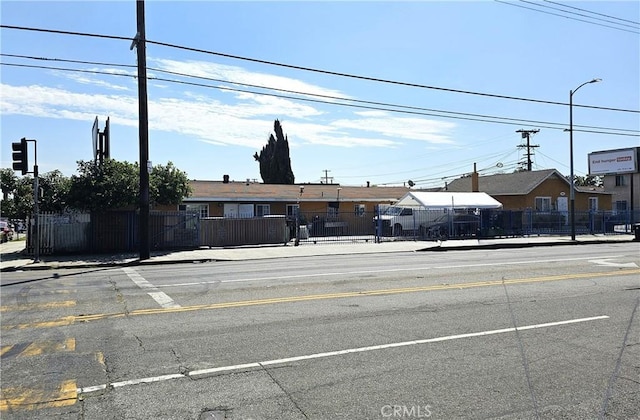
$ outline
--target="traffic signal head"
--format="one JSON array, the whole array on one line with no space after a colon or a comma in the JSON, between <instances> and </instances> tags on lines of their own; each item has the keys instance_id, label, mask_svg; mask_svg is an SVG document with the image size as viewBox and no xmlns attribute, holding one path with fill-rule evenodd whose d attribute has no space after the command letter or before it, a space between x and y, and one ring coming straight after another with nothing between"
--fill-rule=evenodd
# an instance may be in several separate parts
<instances>
[{"instance_id":1,"label":"traffic signal head","mask_svg":"<svg viewBox=\"0 0 640 420\"><path fill-rule=\"evenodd\" d=\"M28 172L28 161L27 142L26 138L22 138L20 142L12 142L13 158L13 170L20 170L23 176Z\"/></svg>"}]
</instances>

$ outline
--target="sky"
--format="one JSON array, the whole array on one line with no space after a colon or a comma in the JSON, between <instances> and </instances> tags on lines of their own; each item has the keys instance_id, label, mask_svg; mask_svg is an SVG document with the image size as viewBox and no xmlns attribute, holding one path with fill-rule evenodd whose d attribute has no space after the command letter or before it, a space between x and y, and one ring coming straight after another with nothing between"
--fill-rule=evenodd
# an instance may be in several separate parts
<instances>
[{"instance_id":1,"label":"sky","mask_svg":"<svg viewBox=\"0 0 640 420\"><path fill-rule=\"evenodd\" d=\"M374 1L286 1L145 1L149 158L152 165L172 163L194 180L262 180L254 156L266 143L278 118L289 141L291 163L296 183L332 182L347 185L406 185L410 179L417 188L434 188L477 169L483 175L514 172L527 157L521 130L539 130L530 136L533 170L556 169L567 176L570 172L569 99L573 93L573 155L576 176L588 174L588 153L640 146L640 2L634 1ZM0 3L0 135L0 168L12 167L11 143L24 138L37 140L37 161L40 174L58 169L66 176L77 174L78 161L93 160L92 127L97 116L101 131L109 117L111 158L137 163L140 157L137 66L137 53L131 42L137 31L136 1L4 1ZM581 85L597 77L603 81ZM35 162L30 148L29 166Z\"/></svg>"}]
</instances>

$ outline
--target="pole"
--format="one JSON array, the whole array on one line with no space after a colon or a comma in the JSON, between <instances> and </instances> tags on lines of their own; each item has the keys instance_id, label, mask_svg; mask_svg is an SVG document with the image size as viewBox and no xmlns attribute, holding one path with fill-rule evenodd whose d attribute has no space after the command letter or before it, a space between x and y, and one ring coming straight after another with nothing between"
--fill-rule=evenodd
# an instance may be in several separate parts
<instances>
[{"instance_id":1,"label":"pole","mask_svg":"<svg viewBox=\"0 0 640 420\"><path fill-rule=\"evenodd\" d=\"M572 98L574 93L587 84L596 83L603 80L595 77L594 79L583 83L573 90L570 90L569 101L569 121L570 143L570 214L571 236L571 240L575 241L576 232L575 225L575 193L574 170L573 143L573 103Z\"/></svg>"},{"instance_id":2,"label":"pole","mask_svg":"<svg viewBox=\"0 0 640 420\"><path fill-rule=\"evenodd\" d=\"M138 76L139 123L139 148L140 188L139 205L140 203L139 230L139 259L144 260L150 258L149 221L150 206L149 203L149 173L148 164L149 160L148 127L147 86L146 63L146 44L144 0L137 0L137 54Z\"/></svg>"},{"instance_id":3,"label":"pole","mask_svg":"<svg viewBox=\"0 0 640 420\"><path fill-rule=\"evenodd\" d=\"M34 263L40 262L40 243L39 220L39 182L38 167L37 163L34 166L34 229L35 233L34 238ZM37 156L35 161L37 162Z\"/></svg>"},{"instance_id":4,"label":"pole","mask_svg":"<svg viewBox=\"0 0 640 420\"><path fill-rule=\"evenodd\" d=\"M574 91L570 91L569 100L569 120L570 142L570 218L571 240L575 241L576 237L575 228L575 196L574 173L573 141L573 124L572 99Z\"/></svg>"}]
</instances>

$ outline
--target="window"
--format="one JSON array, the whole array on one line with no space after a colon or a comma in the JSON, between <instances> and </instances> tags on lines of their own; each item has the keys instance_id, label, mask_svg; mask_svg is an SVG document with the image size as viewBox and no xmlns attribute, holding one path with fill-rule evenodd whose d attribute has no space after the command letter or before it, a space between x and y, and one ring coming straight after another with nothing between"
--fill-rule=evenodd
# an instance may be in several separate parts
<instances>
[{"instance_id":1,"label":"window","mask_svg":"<svg viewBox=\"0 0 640 420\"><path fill-rule=\"evenodd\" d=\"M297 204L287 204L286 209L286 215L290 217L295 217L298 211L299 207L299 205Z\"/></svg>"},{"instance_id":2,"label":"window","mask_svg":"<svg viewBox=\"0 0 640 420\"><path fill-rule=\"evenodd\" d=\"M627 210L627 201L616 201L615 204L615 211L620 212L626 212Z\"/></svg>"},{"instance_id":3,"label":"window","mask_svg":"<svg viewBox=\"0 0 640 420\"><path fill-rule=\"evenodd\" d=\"M337 218L339 214L339 207L335 205L333 204L335 203L329 203L327 209L327 217L330 218Z\"/></svg>"},{"instance_id":4,"label":"window","mask_svg":"<svg viewBox=\"0 0 640 420\"><path fill-rule=\"evenodd\" d=\"M200 217L201 218L205 218L209 216L208 212L209 208L208 204L182 204L178 206L178 210L181 211L191 212L198 213Z\"/></svg>"},{"instance_id":5,"label":"window","mask_svg":"<svg viewBox=\"0 0 640 420\"><path fill-rule=\"evenodd\" d=\"M268 204L256 204L256 215L257 217L261 217L270 215L270 205Z\"/></svg>"},{"instance_id":6,"label":"window","mask_svg":"<svg viewBox=\"0 0 640 420\"><path fill-rule=\"evenodd\" d=\"M625 186L625 179L624 175L616 175L615 178L615 186Z\"/></svg>"},{"instance_id":7,"label":"window","mask_svg":"<svg viewBox=\"0 0 640 420\"><path fill-rule=\"evenodd\" d=\"M598 197L589 197L589 210L592 211L597 211L598 209Z\"/></svg>"},{"instance_id":8,"label":"window","mask_svg":"<svg viewBox=\"0 0 640 420\"><path fill-rule=\"evenodd\" d=\"M354 207L354 212L355 216L359 217L363 217L365 214L365 212L366 208L364 204L356 204Z\"/></svg>"},{"instance_id":9,"label":"window","mask_svg":"<svg viewBox=\"0 0 640 420\"><path fill-rule=\"evenodd\" d=\"M550 211L551 209L551 197L535 197L535 210L538 211Z\"/></svg>"}]
</instances>

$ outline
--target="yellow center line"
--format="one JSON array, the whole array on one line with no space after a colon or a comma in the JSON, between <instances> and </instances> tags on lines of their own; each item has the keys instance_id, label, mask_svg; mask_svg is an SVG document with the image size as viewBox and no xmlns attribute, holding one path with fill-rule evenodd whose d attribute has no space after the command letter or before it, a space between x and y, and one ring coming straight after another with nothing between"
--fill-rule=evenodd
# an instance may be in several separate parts
<instances>
[{"instance_id":1,"label":"yellow center line","mask_svg":"<svg viewBox=\"0 0 640 420\"><path fill-rule=\"evenodd\" d=\"M68 316L55 320L14 325L3 325L1 330L36 328L43 328L72 325L77 322L88 322L106 319L113 319L133 316L188 312L264 305L333 299L375 296L446 290L458 290L482 287L548 282L557 281L604 277L640 274L640 269L633 269L599 273L581 273L506 280L498 280L474 282L446 284L400 288L359 291L297 296L280 297L241 301L207 304L170 308L155 308L135 310L125 313L105 313L88 315Z\"/></svg>"}]
</instances>

